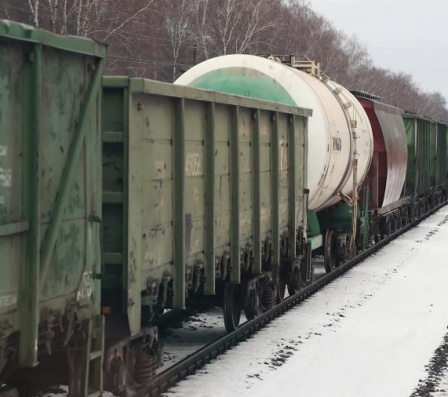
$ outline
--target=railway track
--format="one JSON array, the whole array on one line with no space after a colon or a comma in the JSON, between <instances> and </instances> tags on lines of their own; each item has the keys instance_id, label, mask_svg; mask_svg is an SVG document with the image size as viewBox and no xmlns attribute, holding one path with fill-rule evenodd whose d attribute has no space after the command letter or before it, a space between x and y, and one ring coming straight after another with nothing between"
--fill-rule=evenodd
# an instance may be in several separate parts
<instances>
[{"instance_id":1,"label":"railway track","mask_svg":"<svg viewBox=\"0 0 448 397\"><path fill-rule=\"evenodd\" d=\"M288 297L272 309L253 319L244 323L236 330L208 344L167 369L156 376L152 383L137 392L136 397L156 397L167 391L177 383L193 373L215 358L239 343L257 332L274 319L278 317L309 297L340 276L355 266L399 236L416 226L423 220L447 204L444 203L429 211L417 220L409 224L385 238L371 247L361 252L355 257L336 268L332 272L320 277L317 280L294 295Z\"/></svg>"}]
</instances>

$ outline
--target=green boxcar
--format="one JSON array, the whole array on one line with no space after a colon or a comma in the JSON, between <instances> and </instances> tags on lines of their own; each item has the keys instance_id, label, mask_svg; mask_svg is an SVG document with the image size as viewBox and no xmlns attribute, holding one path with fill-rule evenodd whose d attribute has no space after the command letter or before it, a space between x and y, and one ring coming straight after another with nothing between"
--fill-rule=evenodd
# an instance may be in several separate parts
<instances>
[{"instance_id":1,"label":"green boxcar","mask_svg":"<svg viewBox=\"0 0 448 397\"><path fill-rule=\"evenodd\" d=\"M445 186L448 186L448 125L444 125L445 135L445 144L446 142L445 151L445 164L440 168L444 169L442 168L444 167L445 171L445 175L444 173L445 179L444 178L445 184Z\"/></svg>"},{"instance_id":2,"label":"green boxcar","mask_svg":"<svg viewBox=\"0 0 448 397\"><path fill-rule=\"evenodd\" d=\"M438 165L437 158L437 123L432 122L430 132L430 184L431 188L437 187L437 180L436 182L437 174L437 169Z\"/></svg>"},{"instance_id":3,"label":"green boxcar","mask_svg":"<svg viewBox=\"0 0 448 397\"><path fill-rule=\"evenodd\" d=\"M445 135L445 144L446 142L445 151L445 165L441 167L443 168L444 166L445 171L445 175L444 173L445 179L445 186L448 186L448 125L444 125ZM441 150L443 150L442 148Z\"/></svg>"},{"instance_id":4,"label":"green boxcar","mask_svg":"<svg viewBox=\"0 0 448 397\"><path fill-rule=\"evenodd\" d=\"M431 121L427 119L411 114L405 114L403 115L407 135L408 153L408 161L405 188L405 194L409 196L421 197L425 196L429 196L431 188Z\"/></svg>"},{"instance_id":5,"label":"green boxcar","mask_svg":"<svg viewBox=\"0 0 448 397\"><path fill-rule=\"evenodd\" d=\"M180 310L185 307L187 294L203 290L204 295L214 295L217 289L217 281L225 277L222 264L227 256L232 266L230 282L239 283L242 268L247 265L240 254L250 244L253 248L252 273L262 272L262 250L264 242L271 238L273 261L280 262L280 237L285 234L295 241L299 229L306 229L306 202L304 194L306 168L305 140L308 117L312 111L263 101L140 79L118 78L104 78L103 113L103 234L105 271L103 296L106 304L128 315L130 333L136 336L146 321L144 309L158 305L159 310L169 305Z\"/></svg>"},{"instance_id":6,"label":"green boxcar","mask_svg":"<svg viewBox=\"0 0 448 397\"><path fill-rule=\"evenodd\" d=\"M99 313L99 282L94 282L95 274L101 271L99 220L101 216L101 165L98 159L101 154L100 113L101 76L105 47L86 39L63 37L21 24L0 20L0 301L0 370L12 363L4 361L6 350L15 339L7 339L12 334L19 333L19 346L18 363L25 367L32 367L38 364L38 350L50 351L50 346L61 343L55 335L69 338L74 329L71 322L76 317L78 321L88 320Z\"/></svg>"},{"instance_id":7,"label":"green boxcar","mask_svg":"<svg viewBox=\"0 0 448 397\"><path fill-rule=\"evenodd\" d=\"M447 148L447 126L444 124L438 122L434 122L432 126L434 131L435 141L435 148L434 152L435 156L434 162L435 164L432 168L433 170L432 177L434 181L434 186L440 188L446 186L447 182Z\"/></svg>"}]
</instances>

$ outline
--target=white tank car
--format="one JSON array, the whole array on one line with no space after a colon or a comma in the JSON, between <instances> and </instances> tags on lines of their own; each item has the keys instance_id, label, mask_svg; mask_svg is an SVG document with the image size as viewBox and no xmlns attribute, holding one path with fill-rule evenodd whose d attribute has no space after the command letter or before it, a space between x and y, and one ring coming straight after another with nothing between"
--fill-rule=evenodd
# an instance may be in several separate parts
<instances>
[{"instance_id":1,"label":"white tank car","mask_svg":"<svg viewBox=\"0 0 448 397\"><path fill-rule=\"evenodd\" d=\"M309 209L320 210L330 206L341 200L341 195L351 196L355 185L359 186L366 175L372 158L373 148L373 135L368 118L363 108L352 94L343 87L326 78L318 78L273 60L256 56L238 54L217 57L203 62L190 69L174 83L257 98L312 109L314 115L309 119L308 132L308 166L307 185L310 191L309 198ZM355 160L357 160L357 168L353 175Z\"/></svg>"}]
</instances>

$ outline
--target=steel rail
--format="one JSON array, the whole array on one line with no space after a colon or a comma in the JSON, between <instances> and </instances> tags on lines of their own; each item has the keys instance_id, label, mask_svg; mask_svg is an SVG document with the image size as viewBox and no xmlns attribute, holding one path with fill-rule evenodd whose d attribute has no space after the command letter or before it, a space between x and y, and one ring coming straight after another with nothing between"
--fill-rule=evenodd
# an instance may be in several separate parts
<instances>
[{"instance_id":1,"label":"steel rail","mask_svg":"<svg viewBox=\"0 0 448 397\"><path fill-rule=\"evenodd\" d=\"M255 318L242 324L239 328L219 339L208 344L156 376L154 380L136 393L134 397L156 397L167 391L176 384L202 367L221 354L240 342L245 340L273 320L309 297L380 249L402 234L416 226L422 221L447 204L445 202L429 211L416 220L403 227L367 249L359 253L354 257L320 278L294 295L287 298L270 310Z\"/></svg>"}]
</instances>

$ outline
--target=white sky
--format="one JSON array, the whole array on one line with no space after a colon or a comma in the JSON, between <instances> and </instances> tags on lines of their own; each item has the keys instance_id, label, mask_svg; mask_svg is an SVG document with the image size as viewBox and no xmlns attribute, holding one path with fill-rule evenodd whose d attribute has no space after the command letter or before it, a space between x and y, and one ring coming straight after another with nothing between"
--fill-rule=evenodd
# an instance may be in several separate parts
<instances>
[{"instance_id":1,"label":"white sky","mask_svg":"<svg viewBox=\"0 0 448 397\"><path fill-rule=\"evenodd\" d=\"M375 65L379 67L384 67L396 72L405 72L413 75L415 82L423 89L430 92L439 91L448 101L448 78L447 74L448 64L448 0L427 0L423 1L409 0L308 0L311 7L327 19L333 22L335 27L350 36L354 34L367 49Z\"/></svg>"}]
</instances>

